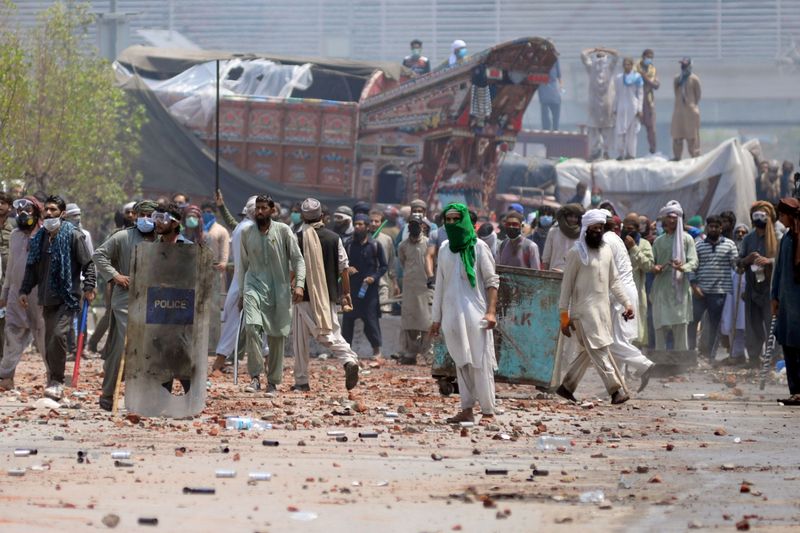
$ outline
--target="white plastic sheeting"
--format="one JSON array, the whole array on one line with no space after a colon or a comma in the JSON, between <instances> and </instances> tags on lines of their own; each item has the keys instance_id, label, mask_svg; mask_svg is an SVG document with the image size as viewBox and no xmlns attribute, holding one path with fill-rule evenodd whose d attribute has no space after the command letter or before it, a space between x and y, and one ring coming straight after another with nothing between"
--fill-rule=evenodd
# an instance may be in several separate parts
<instances>
[{"instance_id":1,"label":"white plastic sheeting","mask_svg":"<svg viewBox=\"0 0 800 533\"><path fill-rule=\"evenodd\" d=\"M558 199L562 204L574 196L577 183L582 182L590 188L600 187L603 198L612 201L621 217L631 211L653 218L669 200L679 200L687 217L697 214L704 216L730 210L736 214L738 220L749 220L749 208L756 199L755 184L757 170L752 153L760 150L757 141L750 141L743 146L737 139L730 139L708 153L695 158L674 162L658 157L620 161L589 162L579 159L570 159L557 165Z\"/></svg>"},{"instance_id":2,"label":"white plastic sheeting","mask_svg":"<svg viewBox=\"0 0 800 533\"><path fill-rule=\"evenodd\" d=\"M304 90L309 88L313 82L310 63L299 65L285 65L262 59L247 60L236 59L220 61L220 96L267 97L288 98L294 89ZM176 119L184 125L194 130L204 130L212 124L215 115L217 74L215 61L196 65L167 80L144 80ZM114 67L119 79L125 79L132 74L116 61Z\"/></svg>"}]
</instances>

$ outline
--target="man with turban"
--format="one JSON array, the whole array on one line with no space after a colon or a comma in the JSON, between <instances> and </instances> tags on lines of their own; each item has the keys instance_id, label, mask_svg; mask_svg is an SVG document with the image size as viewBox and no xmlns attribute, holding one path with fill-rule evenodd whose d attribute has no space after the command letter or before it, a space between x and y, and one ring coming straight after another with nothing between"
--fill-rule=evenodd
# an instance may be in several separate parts
<instances>
[{"instance_id":1,"label":"man with turban","mask_svg":"<svg viewBox=\"0 0 800 533\"><path fill-rule=\"evenodd\" d=\"M342 323L342 334L346 341L352 345L355 323L356 319L361 319L364 326L364 333L371 345L374 357L381 357L382 339L379 320L381 315L380 304L379 285L380 279L387 273L387 264L383 249L378 242L372 239L368 231L369 217L364 214L359 214L354 217L354 230L352 239L345 246L348 255L351 286L351 295L353 303L353 311L344 315Z\"/></svg>"},{"instance_id":2,"label":"man with turban","mask_svg":"<svg viewBox=\"0 0 800 533\"><path fill-rule=\"evenodd\" d=\"M549 230L542 257L542 269L562 271L565 265L567 253L574 245L580 235L581 227L581 217L585 210L580 204L566 204L559 209L556 214L557 223Z\"/></svg>"},{"instance_id":3,"label":"man with turban","mask_svg":"<svg viewBox=\"0 0 800 533\"><path fill-rule=\"evenodd\" d=\"M254 218L255 224L249 225L242 230L240 248L240 267L238 284L241 289L238 308L243 309L242 318L244 325L248 370L252 380L244 392L257 392L261 389L260 376L264 371L263 336L267 337L269 352L267 367L267 394L278 393L277 387L282 381L285 340L289 333L291 322L291 303L301 302L305 280L305 264L296 239L288 225L272 219L276 203L267 195L258 195L255 201Z\"/></svg>"},{"instance_id":4,"label":"man with turban","mask_svg":"<svg viewBox=\"0 0 800 533\"><path fill-rule=\"evenodd\" d=\"M461 411L446 421L450 423L474 421L473 409L475 402L479 403L483 418L491 419L495 412L495 396L494 371L497 367L494 348L493 328L496 324L496 306L499 277L496 273L494 259L488 246L477 237L466 204L452 203L444 208L444 226L447 236L439 251L430 333L433 338L441 332L450 355L455 363L461 402Z\"/></svg>"},{"instance_id":5,"label":"man with turban","mask_svg":"<svg viewBox=\"0 0 800 533\"><path fill-rule=\"evenodd\" d=\"M101 396L98 402L101 408L108 411L112 410L113 396L124 347L128 321L128 308L131 265L135 246L142 242L154 242L156 235L152 214L157 206L156 202L149 200L143 200L133 207L137 217L134 226L117 231L95 250L93 257L99 276L106 282L113 281L114 285L111 304L111 323L109 327L109 334L103 354L104 362L104 373Z\"/></svg>"},{"instance_id":6,"label":"man with turban","mask_svg":"<svg viewBox=\"0 0 800 533\"><path fill-rule=\"evenodd\" d=\"M791 400L800 402L800 327L800 255L800 201L795 198L784 198L779 202L778 211L781 222L788 230L781 241L778 258L775 264L772 282L772 314L777 317L775 334L776 340L783 348L787 379Z\"/></svg>"},{"instance_id":7,"label":"man with turban","mask_svg":"<svg viewBox=\"0 0 800 533\"><path fill-rule=\"evenodd\" d=\"M754 230L745 237L740 248L738 265L745 275L745 289L744 293L745 311L745 339L747 354L751 367L757 366L769 335L771 319L770 288L773 267L778 249L778 238L775 228L777 217L773 204L765 201L757 201L751 206L750 213Z\"/></svg>"},{"instance_id":8,"label":"man with turban","mask_svg":"<svg viewBox=\"0 0 800 533\"><path fill-rule=\"evenodd\" d=\"M16 218L11 218L17 226L10 234L7 260L2 263L4 279L0 301L0 307L6 307L4 349L0 365L0 390L10 390L14 388L14 377L16 368L23 352L32 342L46 363L45 354L44 320L42 310L38 303L37 292L32 292L29 296L29 305L25 309L18 301L19 292L23 281L29 246L32 236L40 229L43 207L42 203L32 195L13 201Z\"/></svg>"},{"instance_id":9,"label":"man with turban","mask_svg":"<svg viewBox=\"0 0 800 533\"><path fill-rule=\"evenodd\" d=\"M330 350L332 355L344 364L346 389L351 391L358 383L359 369L356 355L341 334L336 309L338 297L338 278L341 277L343 293L342 306L345 313L352 309L348 258L339 235L324 227L322 205L316 198L306 198L300 206L304 223L297 235L299 247L302 252L306 267L306 279L302 300L294 305L292 322L295 384L290 388L295 391L309 391L309 336Z\"/></svg>"},{"instance_id":10,"label":"man with turban","mask_svg":"<svg viewBox=\"0 0 800 533\"><path fill-rule=\"evenodd\" d=\"M593 209L583 215L578 243L568 252L562 283L559 304L561 331L568 338L575 332L580 349L578 355L569 367L562 383L556 391L558 395L575 402L574 392L590 364L594 364L614 405L626 402L629 398L625 391L621 376L609 349L613 342L609 300L612 295L624 308L623 314L626 320L633 320L635 316L632 302L618 274L611 249L603 241L607 216L607 211Z\"/></svg>"},{"instance_id":11,"label":"man with turban","mask_svg":"<svg viewBox=\"0 0 800 533\"><path fill-rule=\"evenodd\" d=\"M636 213L629 213L623 220L621 237L627 249L632 268L632 273L638 296L637 320L638 326L638 337L632 342L638 347L648 346L648 297L646 287L646 277L651 271L654 264L652 246L641 232L640 216ZM644 224L646 230L649 224Z\"/></svg>"},{"instance_id":12,"label":"man with turban","mask_svg":"<svg viewBox=\"0 0 800 533\"><path fill-rule=\"evenodd\" d=\"M660 210L658 216L661 220L664 233L653 242L654 265L653 270L655 277L651 291L656 350L666 350L667 333L672 330L673 338L673 350L688 351L688 325L693 317L691 290L687 274L696 270L698 262L694 240L689 233L684 231L683 218L683 210L679 202L673 200Z\"/></svg>"}]
</instances>

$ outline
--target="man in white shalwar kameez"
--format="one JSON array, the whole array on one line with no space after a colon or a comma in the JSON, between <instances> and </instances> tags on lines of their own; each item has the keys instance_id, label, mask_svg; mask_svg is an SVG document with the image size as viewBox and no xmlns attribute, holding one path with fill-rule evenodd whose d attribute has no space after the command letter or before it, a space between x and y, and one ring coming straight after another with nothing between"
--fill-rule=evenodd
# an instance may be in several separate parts
<instances>
[{"instance_id":1,"label":"man in white shalwar kameez","mask_svg":"<svg viewBox=\"0 0 800 533\"><path fill-rule=\"evenodd\" d=\"M637 320L624 320L623 315L625 309L622 301L612 296L611 301L611 314L613 342L609 348L618 366L627 365L641 381L639 393L647 386L654 363L642 354L641 350L630 342L639 336L639 324ZM640 312L638 308L639 295L633 275L632 265L627 248L622 240L613 230L613 222L610 222L611 212L606 212L607 222L603 236L603 241L611 251L620 281L636 315Z\"/></svg>"},{"instance_id":2,"label":"man in white shalwar kameez","mask_svg":"<svg viewBox=\"0 0 800 533\"><path fill-rule=\"evenodd\" d=\"M617 63L619 54L616 50L598 47L581 51L581 59L589 76L588 113L587 121L590 147L590 157L594 159L601 158L608 159L611 141L614 127L613 114L613 73Z\"/></svg>"},{"instance_id":3,"label":"man in white shalwar kameez","mask_svg":"<svg viewBox=\"0 0 800 533\"><path fill-rule=\"evenodd\" d=\"M615 99L614 103L615 125L615 133L617 144L618 160L636 158L637 137L641 126L643 99L643 88L644 82L642 76L633 69L633 59L625 58L623 62L623 73L617 75L615 79Z\"/></svg>"},{"instance_id":4,"label":"man in white shalwar kameez","mask_svg":"<svg viewBox=\"0 0 800 533\"><path fill-rule=\"evenodd\" d=\"M474 421L473 409L475 402L479 403L483 419L491 419L495 412L495 394L494 371L497 367L494 348L493 328L496 324L495 314L499 277L496 273L494 259L488 246L482 240L478 239L470 220L468 209L464 204L453 203L444 208L445 229L448 239L440 246L430 333L432 337L442 333L449 353L455 363L462 410L455 416L447 419L447 423L454 423Z\"/></svg>"},{"instance_id":5,"label":"man in white shalwar kameez","mask_svg":"<svg viewBox=\"0 0 800 533\"><path fill-rule=\"evenodd\" d=\"M623 379L611 356L609 348L613 343L609 299L611 295L623 304L625 317L630 321L635 315L631 301L618 274L610 247L604 244L603 235L606 222L606 212L599 210L590 210L582 218L581 236L575 246L569 251L563 277L559 304L561 332L569 338L574 330L581 349L576 359L572 362L562 383L555 393L575 403L574 392L590 364L594 364L614 404L621 404L630 399L624 389Z\"/></svg>"}]
</instances>

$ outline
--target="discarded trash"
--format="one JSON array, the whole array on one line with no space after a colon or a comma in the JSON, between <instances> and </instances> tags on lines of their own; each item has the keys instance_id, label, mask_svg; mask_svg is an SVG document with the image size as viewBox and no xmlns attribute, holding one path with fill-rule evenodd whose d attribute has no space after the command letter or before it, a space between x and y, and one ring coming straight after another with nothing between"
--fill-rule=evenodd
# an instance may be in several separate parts
<instances>
[{"instance_id":1,"label":"discarded trash","mask_svg":"<svg viewBox=\"0 0 800 533\"><path fill-rule=\"evenodd\" d=\"M279 442L274 440L263 440L262 443L263 446L270 446L275 447L279 446Z\"/></svg>"},{"instance_id":2,"label":"discarded trash","mask_svg":"<svg viewBox=\"0 0 800 533\"><path fill-rule=\"evenodd\" d=\"M741 438L739 437L735 437L733 440L733 442L739 444L737 443L741 443Z\"/></svg>"},{"instance_id":3,"label":"discarded trash","mask_svg":"<svg viewBox=\"0 0 800 533\"><path fill-rule=\"evenodd\" d=\"M358 436L360 437L358 438L377 438L378 436L379 435L375 432L359 432Z\"/></svg>"},{"instance_id":4,"label":"discarded trash","mask_svg":"<svg viewBox=\"0 0 800 533\"><path fill-rule=\"evenodd\" d=\"M52 469L51 468L50 464L46 463L44 464L38 464L30 466L29 469L32 471L38 472L48 470Z\"/></svg>"},{"instance_id":5,"label":"discarded trash","mask_svg":"<svg viewBox=\"0 0 800 533\"><path fill-rule=\"evenodd\" d=\"M77 453L77 462L79 463L83 463L88 460L88 456L86 451L80 450Z\"/></svg>"},{"instance_id":6,"label":"discarded trash","mask_svg":"<svg viewBox=\"0 0 800 533\"><path fill-rule=\"evenodd\" d=\"M14 452L15 457L26 457L32 455L36 455L37 451L38 450L24 449L16 449Z\"/></svg>"},{"instance_id":7,"label":"discarded trash","mask_svg":"<svg viewBox=\"0 0 800 533\"><path fill-rule=\"evenodd\" d=\"M603 491L599 490L594 491L588 491L581 494L580 493L579 500L582 503L602 503L605 499Z\"/></svg>"},{"instance_id":8,"label":"discarded trash","mask_svg":"<svg viewBox=\"0 0 800 533\"><path fill-rule=\"evenodd\" d=\"M474 422L466 421L460 422L460 424L461 428L467 428L472 427L474 426Z\"/></svg>"},{"instance_id":9,"label":"discarded trash","mask_svg":"<svg viewBox=\"0 0 800 533\"><path fill-rule=\"evenodd\" d=\"M267 481L271 480L272 474L267 472L250 472L248 478L252 481Z\"/></svg>"},{"instance_id":10,"label":"discarded trash","mask_svg":"<svg viewBox=\"0 0 800 533\"><path fill-rule=\"evenodd\" d=\"M384 480L382 480L375 483L376 488L377 487L381 487L388 486L389 484L389 482Z\"/></svg>"},{"instance_id":11,"label":"discarded trash","mask_svg":"<svg viewBox=\"0 0 800 533\"><path fill-rule=\"evenodd\" d=\"M692 394L692 399L695 400L700 400L707 399L708 396L705 394Z\"/></svg>"},{"instance_id":12,"label":"discarded trash","mask_svg":"<svg viewBox=\"0 0 800 533\"><path fill-rule=\"evenodd\" d=\"M341 430L331 430L327 432L328 437L329 436L341 436L345 435L345 432Z\"/></svg>"},{"instance_id":13,"label":"discarded trash","mask_svg":"<svg viewBox=\"0 0 800 533\"><path fill-rule=\"evenodd\" d=\"M220 453L226 454L230 452L230 448L227 446L220 446L216 451L217 451Z\"/></svg>"},{"instance_id":14,"label":"discarded trash","mask_svg":"<svg viewBox=\"0 0 800 533\"><path fill-rule=\"evenodd\" d=\"M544 451L555 450L561 447L567 447L570 443L569 439L564 437L546 436L541 436L537 441L537 445L540 450Z\"/></svg>"},{"instance_id":15,"label":"discarded trash","mask_svg":"<svg viewBox=\"0 0 800 533\"><path fill-rule=\"evenodd\" d=\"M290 513L290 517L295 520L300 521L312 521L318 518L317 514L313 512L308 512L298 511Z\"/></svg>"},{"instance_id":16,"label":"discarded trash","mask_svg":"<svg viewBox=\"0 0 800 533\"><path fill-rule=\"evenodd\" d=\"M119 451L115 452L112 452L111 457L113 459L129 459L131 456L131 452L127 451Z\"/></svg>"},{"instance_id":17,"label":"discarded trash","mask_svg":"<svg viewBox=\"0 0 800 533\"><path fill-rule=\"evenodd\" d=\"M34 403L34 407L38 409L58 409L62 406L59 403L49 398L40 398Z\"/></svg>"},{"instance_id":18,"label":"discarded trash","mask_svg":"<svg viewBox=\"0 0 800 533\"><path fill-rule=\"evenodd\" d=\"M141 525L149 525L154 526L158 525L158 518L152 517L141 517L139 518L138 519L138 524Z\"/></svg>"},{"instance_id":19,"label":"discarded trash","mask_svg":"<svg viewBox=\"0 0 800 533\"><path fill-rule=\"evenodd\" d=\"M215 494L215 488L203 487L183 487L183 494Z\"/></svg>"},{"instance_id":20,"label":"discarded trash","mask_svg":"<svg viewBox=\"0 0 800 533\"><path fill-rule=\"evenodd\" d=\"M618 488L621 489L631 489L631 484L621 475L618 482Z\"/></svg>"},{"instance_id":21,"label":"discarded trash","mask_svg":"<svg viewBox=\"0 0 800 533\"><path fill-rule=\"evenodd\" d=\"M251 418L243 417L226 417L226 429L243 430L247 430L251 429L253 422Z\"/></svg>"},{"instance_id":22,"label":"discarded trash","mask_svg":"<svg viewBox=\"0 0 800 533\"><path fill-rule=\"evenodd\" d=\"M442 455L436 453L432 453L431 456L431 458L435 461L442 461L443 457Z\"/></svg>"},{"instance_id":23,"label":"discarded trash","mask_svg":"<svg viewBox=\"0 0 800 533\"><path fill-rule=\"evenodd\" d=\"M25 474L25 469L16 468L14 469L9 469L7 472L9 476L20 477L24 476Z\"/></svg>"},{"instance_id":24,"label":"discarded trash","mask_svg":"<svg viewBox=\"0 0 800 533\"><path fill-rule=\"evenodd\" d=\"M114 462L114 466L120 468L131 468L135 465L131 462L125 461L115 460Z\"/></svg>"},{"instance_id":25,"label":"discarded trash","mask_svg":"<svg viewBox=\"0 0 800 533\"><path fill-rule=\"evenodd\" d=\"M232 478L236 477L236 470L231 470L219 469L215 471L215 476L218 478Z\"/></svg>"},{"instance_id":26,"label":"discarded trash","mask_svg":"<svg viewBox=\"0 0 800 533\"><path fill-rule=\"evenodd\" d=\"M549 475L549 471L544 469L540 469L534 468L532 471L532 476L537 476L542 477L547 476Z\"/></svg>"},{"instance_id":27,"label":"discarded trash","mask_svg":"<svg viewBox=\"0 0 800 533\"><path fill-rule=\"evenodd\" d=\"M387 418L397 418L399 417L399 413L391 411L388 411L383 415Z\"/></svg>"},{"instance_id":28,"label":"discarded trash","mask_svg":"<svg viewBox=\"0 0 800 533\"><path fill-rule=\"evenodd\" d=\"M348 442L348 437L344 435L339 436L335 437L336 442Z\"/></svg>"},{"instance_id":29,"label":"discarded trash","mask_svg":"<svg viewBox=\"0 0 800 533\"><path fill-rule=\"evenodd\" d=\"M499 468L486 468L485 470L485 474L488 475L505 475L509 474L507 469Z\"/></svg>"},{"instance_id":30,"label":"discarded trash","mask_svg":"<svg viewBox=\"0 0 800 533\"><path fill-rule=\"evenodd\" d=\"M107 514L101 520L103 524L109 528L114 528L118 525L120 521L120 517L115 514Z\"/></svg>"}]
</instances>

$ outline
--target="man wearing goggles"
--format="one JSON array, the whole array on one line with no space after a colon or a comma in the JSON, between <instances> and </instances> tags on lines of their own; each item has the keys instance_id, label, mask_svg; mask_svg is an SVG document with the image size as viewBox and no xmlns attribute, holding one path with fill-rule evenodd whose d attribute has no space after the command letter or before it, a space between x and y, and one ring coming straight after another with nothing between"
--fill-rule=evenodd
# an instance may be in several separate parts
<instances>
[{"instance_id":1,"label":"man wearing goggles","mask_svg":"<svg viewBox=\"0 0 800 533\"><path fill-rule=\"evenodd\" d=\"M184 237L180 232L181 216L181 210L175 203L171 203L166 206L159 206L153 214L152 218L155 224L155 231L157 235L156 241L173 244L177 243L186 244L191 244L192 242Z\"/></svg>"}]
</instances>

